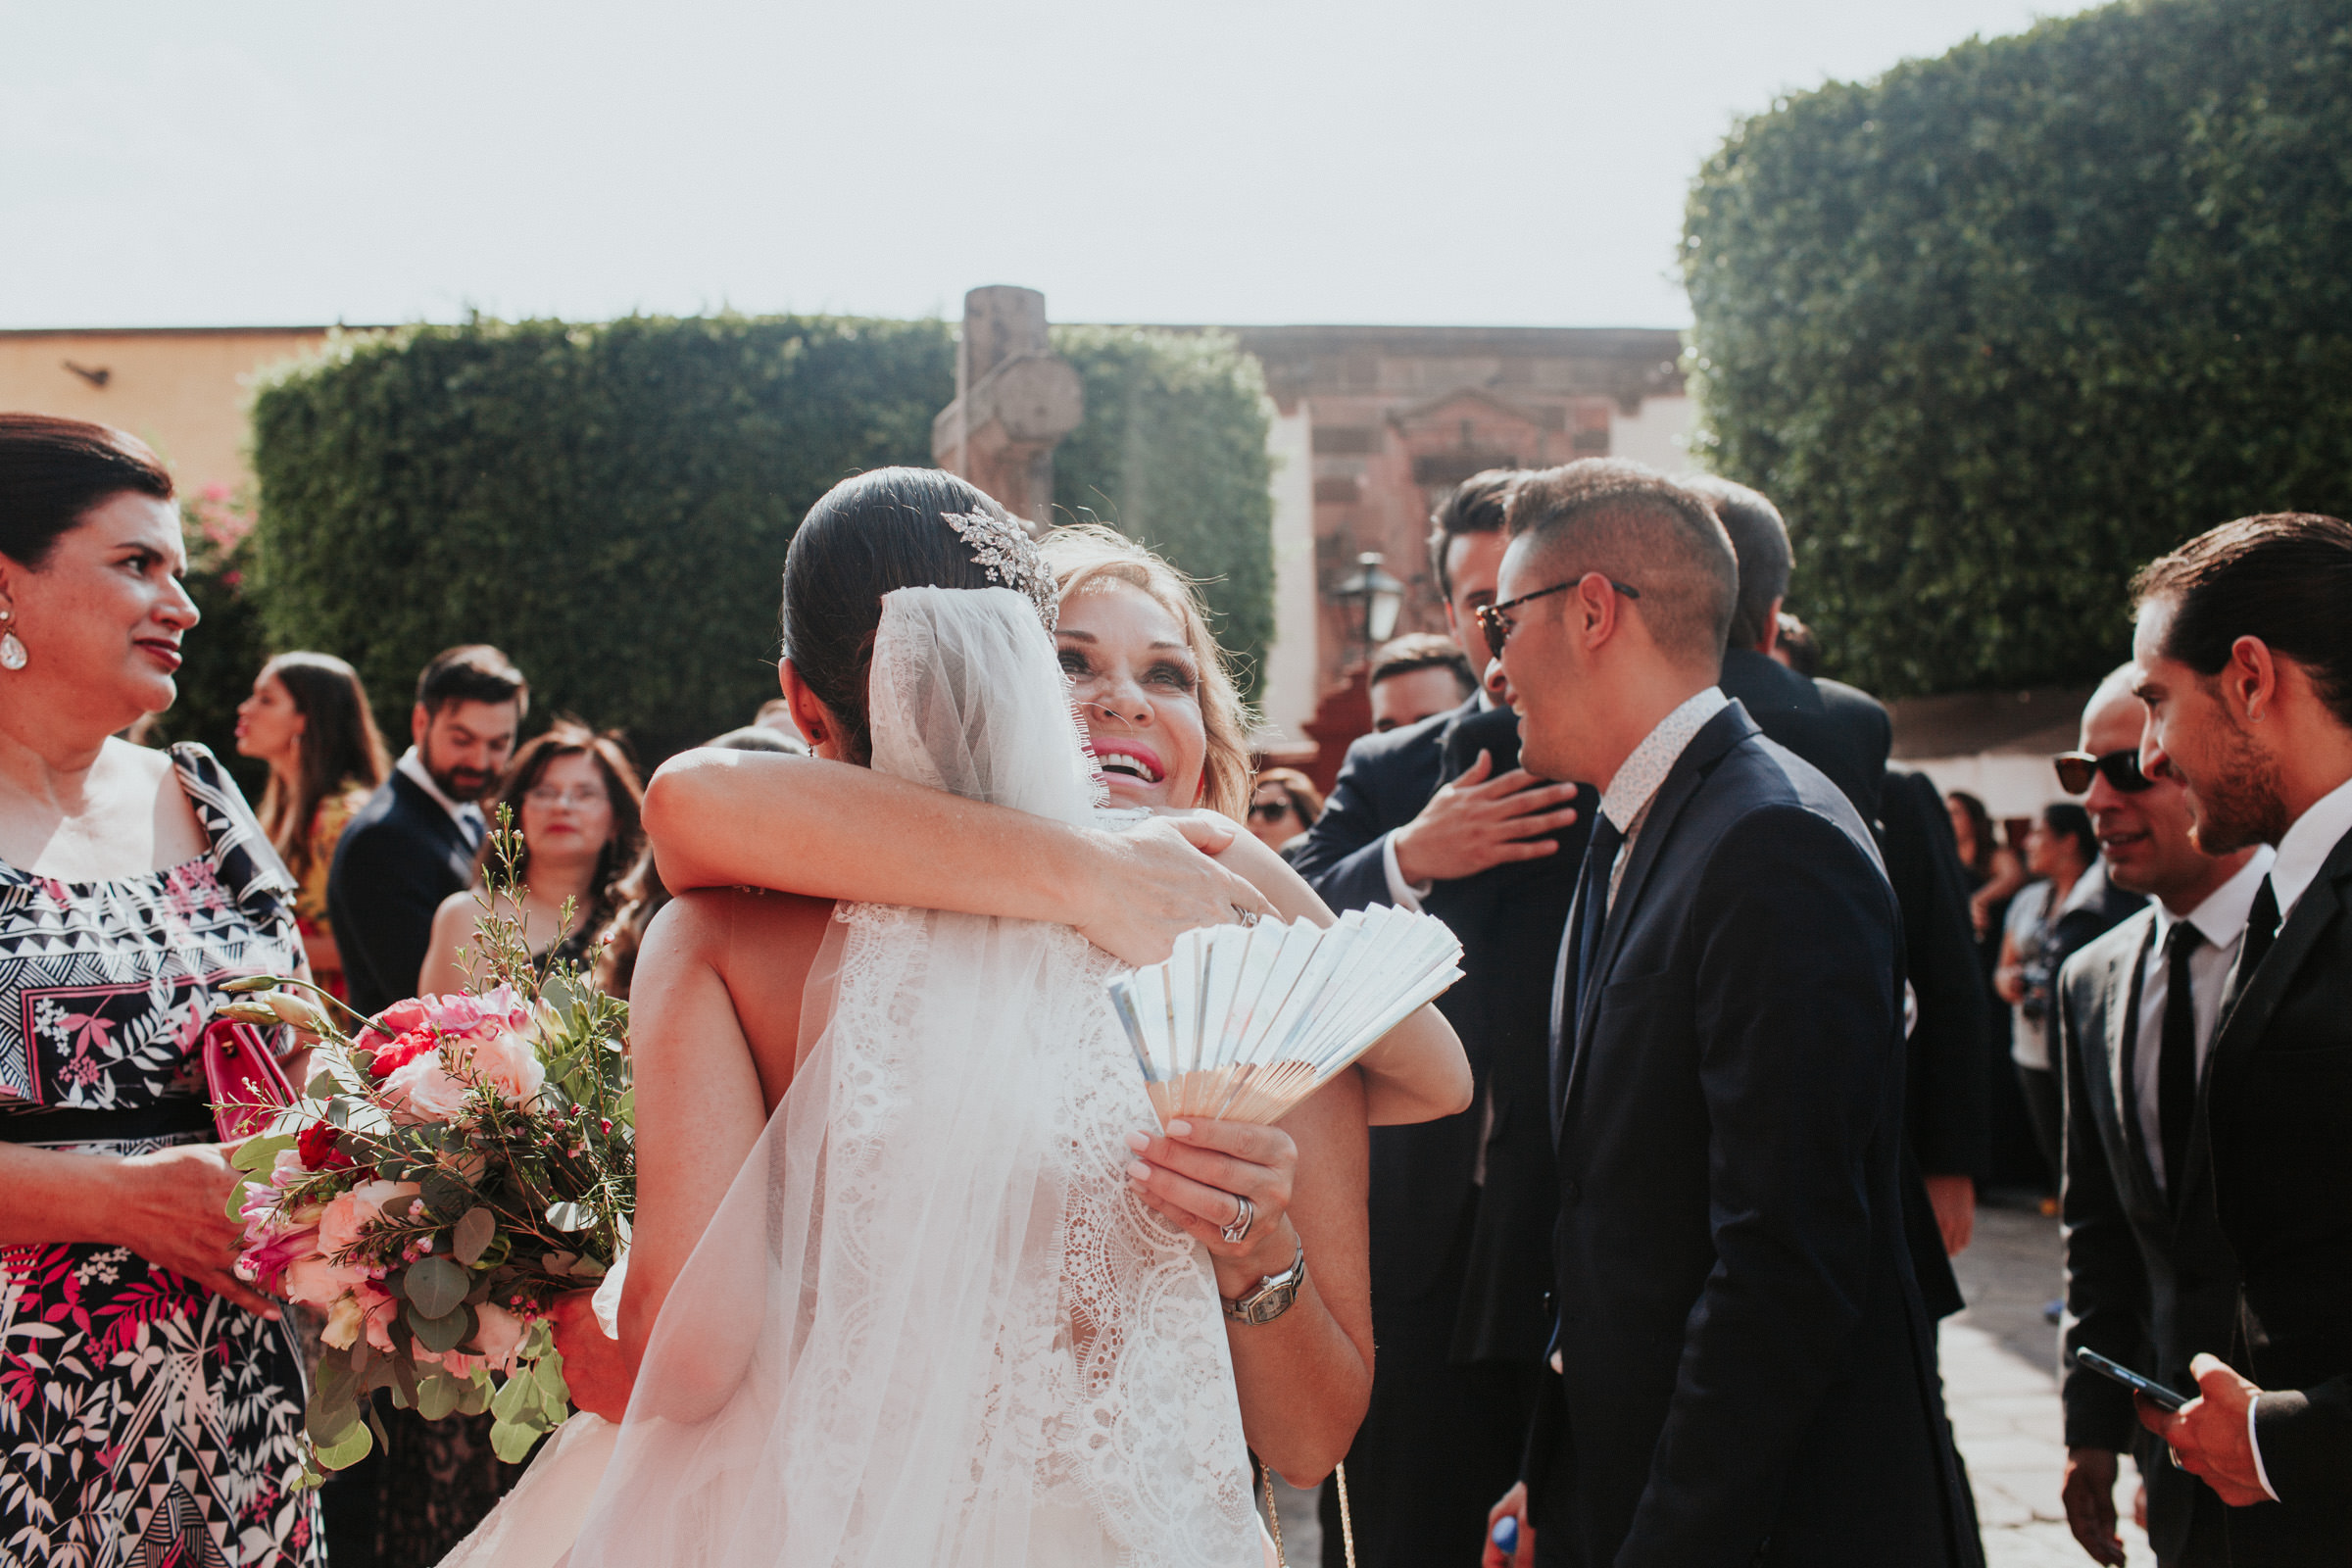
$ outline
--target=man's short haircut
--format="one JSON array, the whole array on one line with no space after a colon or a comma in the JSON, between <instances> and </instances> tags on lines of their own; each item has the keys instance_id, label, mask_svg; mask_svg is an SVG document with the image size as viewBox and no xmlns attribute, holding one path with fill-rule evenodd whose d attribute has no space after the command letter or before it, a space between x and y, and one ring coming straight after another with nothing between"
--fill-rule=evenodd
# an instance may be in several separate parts
<instances>
[{"instance_id":1,"label":"man's short haircut","mask_svg":"<svg viewBox=\"0 0 2352 1568\"><path fill-rule=\"evenodd\" d=\"M1639 592L1636 607L1661 651L1676 659L1719 668L1740 590L1738 560L1724 526L1706 501L1643 465L1613 459L1588 459L1538 472L1512 489L1505 523L1512 538L1532 535L1541 559L1547 563L1546 579L1536 587L1596 571Z\"/></svg>"},{"instance_id":2,"label":"man's short haircut","mask_svg":"<svg viewBox=\"0 0 2352 1568\"><path fill-rule=\"evenodd\" d=\"M1784 653L1790 668L1798 674L1811 678L1819 676L1821 660L1819 638L1810 626L1795 614L1784 610L1777 614L1778 637L1776 646Z\"/></svg>"},{"instance_id":3,"label":"man's short haircut","mask_svg":"<svg viewBox=\"0 0 2352 1568\"><path fill-rule=\"evenodd\" d=\"M1739 567L1739 597L1729 634L1731 648L1759 650L1771 625L1775 603L1786 598L1792 568L1792 552L1786 523L1774 504L1760 492L1716 475L1689 475L1677 481L1709 502L1731 540Z\"/></svg>"},{"instance_id":4,"label":"man's short haircut","mask_svg":"<svg viewBox=\"0 0 2352 1568\"><path fill-rule=\"evenodd\" d=\"M1464 653L1452 639L1433 633L1415 633L1398 637L1381 646L1372 657L1368 685L1375 686L1388 679L1430 668L1444 668L1453 673L1465 698L1478 689L1478 681Z\"/></svg>"},{"instance_id":5,"label":"man's short haircut","mask_svg":"<svg viewBox=\"0 0 2352 1568\"><path fill-rule=\"evenodd\" d=\"M1506 503L1511 489L1528 476L1531 470L1498 468L1481 471L1458 484L1433 514L1428 548L1432 571L1444 598L1450 600L1452 592L1447 558L1451 540L1464 535L1496 532L1504 527Z\"/></svg>"},{"instance_id":6,"label":"man's short haircut","mask_svg":"<svg viewBox=\"0 0 2352 1568\"><path fill-rule=\"evenodd\" d=\"M445 650L428 662L418 677L416 703L434 717L450 705L463 702L498 703L516 702L519 715L527 714L529 691L525 679L501 651L489 645L463 645Z\"/></svg>"},{"instance_id":7,"label":"man's short haircut","mask_svg":"<svg viewBox=\"0 0 2352 1568\"><path fill-rule=\"evenodd\" d=\"M2239 636L2252 636L2307 670L2322 701L2339 723L2352 728L2352 523L2316 514L2267 514L2239 518L2210 530L2142 568L2132 585L2135 603L2170 600L2175 610L2161 653L2209 677L2222 672Z\"/></svg>"}]
</instances>

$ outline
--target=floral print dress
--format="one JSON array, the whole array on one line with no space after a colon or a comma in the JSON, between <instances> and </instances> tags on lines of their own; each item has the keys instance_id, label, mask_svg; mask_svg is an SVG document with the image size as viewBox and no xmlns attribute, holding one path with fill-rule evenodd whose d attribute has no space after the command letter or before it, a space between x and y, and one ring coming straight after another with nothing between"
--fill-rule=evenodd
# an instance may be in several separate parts
<instances>
[{"instance_id":1,"label":"floral print dress","mask_svg":"<svg viewBox=\"0 0 2352 1568\"><path fill-rule=\"evenodd\" d=\"M315 1492L294 1492L305 1387L300 1349L289 1328L259 1317L118 1246L63 1244L0 1247L0 1568L315 1568L325 1561ZM208 853L165 871L104 883L66 884L0 865L0 1140L84 1154L126 1154L215 1140L197 1047L226 978L298 964L292 884L233 782L203 747L180 745L170 756L210 842Z\"/></svg>"}]
</instances>

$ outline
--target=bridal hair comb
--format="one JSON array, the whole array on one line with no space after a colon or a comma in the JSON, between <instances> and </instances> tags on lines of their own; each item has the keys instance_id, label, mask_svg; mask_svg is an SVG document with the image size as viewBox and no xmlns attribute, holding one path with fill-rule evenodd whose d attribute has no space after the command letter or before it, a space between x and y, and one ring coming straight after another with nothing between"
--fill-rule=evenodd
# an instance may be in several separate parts
<instances>
[{"instance_id":1,"label":"bridal hair comb","mask_svg":"<svg viewBox=\"0 0 2352 1568\"><path fill-rule=\"evenodd\" d=\"M1107 982L1111 1002L1143 1068L1148 1094L1163 1124L1186 1115L1270 1125L1460 977L1460 944L1442 920L1376 905L1322 928L1307 920L1202 927L1178 936L1170 958Z\"/></svg>"},{"instance_id":2,"label":"bridal hair comb","mask_svg":"<svg viewBox=\"0 0 2352 1568\"><path fill-rule=\"evenodd\" d=\"M970 546L975 563L983 567L987 579L1026 594L1036 606L1050 633L1057 627L1058 599L1053 575L1036 544L1019 524L1009 518L978 510L967 514L942 513L944 520Z\"/></svg>"}]
</instances>

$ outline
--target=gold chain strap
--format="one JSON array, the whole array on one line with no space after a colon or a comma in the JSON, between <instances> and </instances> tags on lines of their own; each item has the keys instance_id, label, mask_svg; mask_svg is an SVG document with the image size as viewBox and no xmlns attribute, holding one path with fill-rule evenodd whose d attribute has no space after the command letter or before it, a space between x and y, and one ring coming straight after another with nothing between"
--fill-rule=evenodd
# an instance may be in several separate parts
<instances>
[{"instance_id":1,"label":"gold chain strap","mask_svg":"<svg viewBox=\"0 0 2352 1568\"><path fill-rule=\"evenodd\" d=\"M1351 1520L1344 1462L1335 1469L1340 1508L1345 1561L1348 1568L1356 1568ZM1260 1465L1265 1497L1267 1520L1276 1553L1277 1568L1288 1568L1282 1538L1270 1467Z\"/></svg>"}]
</instances>

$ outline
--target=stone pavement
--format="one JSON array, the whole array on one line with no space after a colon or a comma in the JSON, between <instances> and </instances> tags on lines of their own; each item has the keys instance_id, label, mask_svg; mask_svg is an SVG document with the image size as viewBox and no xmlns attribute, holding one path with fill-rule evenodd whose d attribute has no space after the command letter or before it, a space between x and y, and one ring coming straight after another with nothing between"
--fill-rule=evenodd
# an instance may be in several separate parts
<instances>
[{"instance_id":1,"label":"stone pavement","mask_svg":"<svg viewBox=\"0 0 2352 1568\"><path fill-rule=\"evenodd\" d=\"M2028 1208L1981 1206L1974 1243L1956 1263L1968 1308L1943 1324L1940 1344L1947 1403L1977 1499L1988 1568L2084 1568L2091 1560L2073 1540L2058 1500L2065 1451L2055 1375L2056 1332L2042 1311L2060 1290L2058 1222ZM1278 1486L1287 1557L1296 1568L1312 1568L1320 1559L1313 1496ZM2136 1476L2128 1458L2117 1490L2129 1561L2152 1566L2154 1559L2142 1535L2129 1522Z\"/></svg>"}]
</instances>

